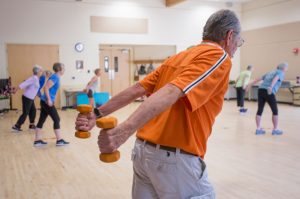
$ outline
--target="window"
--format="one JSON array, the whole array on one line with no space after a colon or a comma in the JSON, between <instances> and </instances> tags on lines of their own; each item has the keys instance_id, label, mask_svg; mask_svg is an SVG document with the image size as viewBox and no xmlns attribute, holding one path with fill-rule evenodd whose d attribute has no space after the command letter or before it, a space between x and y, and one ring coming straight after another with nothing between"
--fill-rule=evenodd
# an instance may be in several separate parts
<instances>
[{"instance_id":1,"label":"window","mask_svg":"<svg viewBox=\"0 0 300 199\"><path fill-rule=\"evenodd\" d=\"M118 62L118 57L114 57L114 68L115 72L118 72L118 67L119 69Z\"/></svg>"},{"instance_id":2,"label":"window","mask_svg":"<svg viewBox=\"0 0 300 199\"><path fill-rule=\"evenodd\" d=\"M107 72L109 71L109 58L110 57L106 56L104 58L104 71Z\"/></svg>"}]
</instances>

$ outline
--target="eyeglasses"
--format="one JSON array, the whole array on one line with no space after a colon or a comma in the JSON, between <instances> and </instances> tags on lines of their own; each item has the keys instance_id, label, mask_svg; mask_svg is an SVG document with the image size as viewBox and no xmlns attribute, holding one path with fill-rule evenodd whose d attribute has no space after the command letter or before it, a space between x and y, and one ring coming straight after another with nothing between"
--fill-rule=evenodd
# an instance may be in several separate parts
<instances>
[{"instance_id":1,"label":"eyeglasses","mask_svg":"<svg viewBox=\"0 0 300 199\"><path fill-rule=\"evenodd\" d=\"M240 47L244 44L245 40L243 38L239 36L239 39L237 47ZM232 32L237 36L239 35L239 33L235 31Z\"/></svg>"},{"instance_id":2,"label":"eyeglasses","mask_svg":"<svg viewBox=\"0 0 300 199\"><path fill-rule=\"evenodd\" d=\"M244 44L245 40L242 38L240 38L238 42L238 45L236 46L240 47Z\"/></svg>"}]
</instances>

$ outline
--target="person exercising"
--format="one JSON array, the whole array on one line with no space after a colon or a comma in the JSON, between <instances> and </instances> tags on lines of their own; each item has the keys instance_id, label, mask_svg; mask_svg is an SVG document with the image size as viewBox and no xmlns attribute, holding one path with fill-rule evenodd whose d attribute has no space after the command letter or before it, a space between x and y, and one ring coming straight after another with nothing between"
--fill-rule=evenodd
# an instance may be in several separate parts
<instances>
[{"instance_id":1,"label":"person exercising","mask_svg":"<svg viewBox=\"0 0 300 199\"><path fill-rule=\"evenodd\" d=\"M53 126L57 141L56 142L56 146L62 146L67 145L70 143L62 139L60 127L60 118L58 114L57 110L54 104L55 102L56 96L60 86L60 78L64 73L64 65L61 63L54 63L53 68L54 74L51 75L47 81L44 87L44 93L41 97L40 103L41 107L40 117L37 126L35 133L35 138L34 145L35 147L39 147L47 145L47 142L43 141L42 138L42 127L48 116L50 116L53 121Z\"/></svg>"},{"instance_id":2,"label":"person exercising","mask_svg":"<svg viewBox=\"0 0 300 199\"><path fill-rule=\"evenodd\" d=\"M278 91L284 79L285 72L287 71L288 67L288 63L284 62L278 65L276 70L270 72L255 80L248 85L247 90L254 84L258 83L258 82L262 81L262 82L259 87L258 92L258 108L256 116L256 135L261 135L266 133L264 129L261 126L261 119L264 108L266 102L268 103L272 111L272 118L273 126L272 135L280 135L284 132L282 130L278 129L278 109L277 105L276 94Z\"/></svg>"},{"instance_id":3,"label":"person exercising","mask_svg":"<svg viewBox=\"0 0 300 199\"><path fill-rule=\"evenodd\" d=\"M239 20L233 11L227 10L220 10L209 17L203 29L203 41L198 45L169 58L159 67L139 82L116 95L110 101L96 109L89 115L79 114L76 121L76 129L88 131L94 127L96 118L105 116L119 109L132 102L137 98L145 95L149 96L127 119L114 128L110 129L102 129L98 138L98 144L101 153L110 153L116 150L133 134L137 131L135 144L132 154L134 177L133 175L132 199L150 199L154 198L167 199L197 198L214 199L216 194L208 179L207 169L203 159L207 149L207 141L212 131L212 127L216 117L220 112L222 108L225 94L228 88L229 76L232 64L231 60L237 49L244 43L240 35L241 31Z\"/></svg>"},{"instance_id":4,"label":"person exercising","mask_svg":"<svg viewBox=\"0 0 300 199\"><path fill-rule=\"evenodd\" d=\"M101 71L99 68L94 70L94 74L95 74L88 83L85 89L84 88L84 92L86 92L88 96L89 100L89 103L93 108L95 104L94 99L94 94L97 90L97 88L99 85L99 78L101 75Z\"/></svg>"},{"instance_id":5,"label":"person exercising","mask_svg":"<svg viewBox=\"0 0 300 199\"><path fill-rule=\"evenodd\" d=\"M23 82L17 88L13 89L13 93L15 93L20 89L24 90L24 92L22 96L22 113L16 123L12 128L13 133L14 132L20 132L22 131L21 127L25 121L27 116L29 115L30 124L29 125L29 129L33 130L37 127L35 125L36 109L35 105L34 100L39 90L40 86L39 81L39 77L42 75L43 71L42 67L38 65L35 65L32 70L33 74L33 75Z\"/></svg>"}]
</instances>

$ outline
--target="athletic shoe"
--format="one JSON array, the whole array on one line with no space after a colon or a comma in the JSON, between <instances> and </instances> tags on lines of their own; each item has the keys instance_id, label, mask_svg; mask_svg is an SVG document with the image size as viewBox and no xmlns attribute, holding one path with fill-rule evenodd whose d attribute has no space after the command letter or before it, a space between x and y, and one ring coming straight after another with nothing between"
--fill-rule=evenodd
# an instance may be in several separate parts
<instances>
[{"instance_id":1,"label":"athletic shoe","mask_svg":"<svg viewBox=\"0 0 300 199\"><path fill-rule=\"evenodd\" d=\"M36 140L38 141L34 141L34 147L42 147L47 145L47 142L45 142L42 140Z\"/></svg>"},{"instance_id":2,"label":"athletic shoe","mask_svg":"<svg viewBox=\"0 0 300 199\"><path fill-rule=\"evenodd\" d=\"M11 132L15 132L18 133L22 131L22 129L21 128L16 126L17 125L14 125L11 130L13 131Z\"/></svg>"},{"instance_id":3,"label":"athletic shoe","mask_svg":"<svg viewBox=\"0 0 300 199\"><path fill-rule=\"evenodd\" d=\"M262 135L266 133L266 131L262 129L257 129L255 134L258 135Z\"/></svg>"},{"instance_id":4,"label":"athletic shoe","mask_svg":"<svg viewBox=\"0 0 300 199\"><path fill-rule=\"evenodd\" d=\"M272 133L272 135L282 135L283 133L283 131L279 130L273 130Z\"/></svg>"},{"instance_id":5,"label":"athletic shoe","mask_svg":"<svg viewBox=\"0 0 300 199\"><path fill-rule=\"evenodd\" d=\"M37 127L33 124L30 124L29 127L30 130L35 130L36 128Z\"/></svg>"},{"instance_id":6,"label":"athletic shoe","mask_svg":"<svg viewBox=\"0 0 300 199\"><path fill-rule=\"evenodd\" d=\"M56 145L57 146L64 146L69 144L70 143L66 141L63 139L59 139L61 140L57 140Z\"/></svg>"},{"instance_id":7,"label":"athletic shoe","mask_svg":"<svg viewBox=\"0 0 300 199\"><path fill-rule=\"evenodd\" d=\"M241 115L245 115L247 110L247 109L242 108L239 110L240 114Z\"/></svg>"},{"instance_id":8,"label":"athletic shoe","mask_svg":"<svg viewBox=\"0 0 300 199\"><path fill-rule=\"evenodd\" d=\"M239 111L245 113L246 113L248 109L244 108L240 108Z\"/></svg>"}]
</instances>

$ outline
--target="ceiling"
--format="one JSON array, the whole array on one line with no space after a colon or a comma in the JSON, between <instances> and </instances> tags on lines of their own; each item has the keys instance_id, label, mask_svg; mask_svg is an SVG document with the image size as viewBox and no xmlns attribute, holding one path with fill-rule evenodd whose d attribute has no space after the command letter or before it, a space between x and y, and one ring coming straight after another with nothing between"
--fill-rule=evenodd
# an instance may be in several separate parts
<instances>
[{"instance_id":1,"label":"ceiling","mask_svg":"<svg viewBox=\"0 0 300 199\"><path fill-rule=\"evenodd\" d=\"M166 3L164 2L167 0L40 0L43 1L64 2L73 3L79 3L96 4L109 5L117 2L134 3L141 6L146 7L166 7ZM230 5L248 2L252 1L254 0L186 0L173 6L171 7L178 8L193 8L194 6L201 5L204 3L214 3L218 4L223 3L230 6Z\"/></svg>"}]
</instances>

